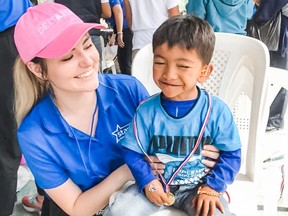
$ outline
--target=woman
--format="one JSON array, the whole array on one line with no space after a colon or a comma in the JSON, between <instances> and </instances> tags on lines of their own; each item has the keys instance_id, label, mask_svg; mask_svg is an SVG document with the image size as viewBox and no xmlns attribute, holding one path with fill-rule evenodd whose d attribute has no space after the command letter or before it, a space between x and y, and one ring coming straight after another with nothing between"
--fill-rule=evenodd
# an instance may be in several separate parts
<instances>
[{"instance_id":1,"label":"woman","mask_svg":"<svg viewBox=\"0 0 288 216\"><path fill-rule=\"evenodd\" d=\"M14 70L15 94L15 106L17 122L19 126L18 137L21 149L38 185L45 190L46 194L42 209L42 215L89 215L93 215L105 207L111 194L119 189L128 181L133 179L131 174L123 160L120 146L118 142L123 138L135 111L141 100L148 96L147 91L133 76L117 75L98 75L99 63L99 55L87 32L92 28L102 28L100 24L90 23L85 23L65 6L57 3L44 3L30 9L24 14L16 25L14 38L20 57L16 62Z\"/></svg>"}]
</instances>

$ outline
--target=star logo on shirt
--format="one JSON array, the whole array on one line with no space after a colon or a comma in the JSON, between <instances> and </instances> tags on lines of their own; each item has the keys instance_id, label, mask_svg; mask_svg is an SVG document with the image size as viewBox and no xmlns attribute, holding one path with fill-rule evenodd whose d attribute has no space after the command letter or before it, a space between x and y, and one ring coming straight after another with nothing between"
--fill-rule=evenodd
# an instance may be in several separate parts
<instances>
[{"instance_id":1,"label":"star logo on shirt","mask_svg":"<svg viewBox=\"0 0 288 216\"><path fill-rule=\"evenodd\" d=\"M124 138L126 131L127 131L130 124L125 125L123 126L122 127L117 124L116 129L114 132L111 133L116 137L116 141L117 143L122 139Z\"/></svg>"}]
</instances>

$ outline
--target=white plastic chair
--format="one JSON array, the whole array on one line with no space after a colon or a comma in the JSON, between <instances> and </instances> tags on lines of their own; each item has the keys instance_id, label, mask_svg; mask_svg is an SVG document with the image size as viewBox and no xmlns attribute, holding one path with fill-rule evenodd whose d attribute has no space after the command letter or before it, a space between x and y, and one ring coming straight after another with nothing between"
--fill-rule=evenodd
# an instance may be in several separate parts
<instances>
[{"instance_id":1,"label":"white plastic chair","mask_svg":"<svg viewBox=\"0 0 288 216\"><path fill-rule=\"evenodd\" d=\"M160 91L158 87L155 83L153 79L152 71L153 67L153 57L152 44L148 44L140 49L135 56L132 62L131 71L132 75L136 77L146 88L150 95L152 95Z\"/></svg>"},{"instance_id":2,"label":"white plastic chair","mask_svg":"<svg viewBox=\"0 0 288 216\"><path fill-rule=\"evenodd\" d=\"M242 151L243 156L242 160L241 169L234 183L228 187L228 191L231 197L230 210L238 216L257 215L258 193L258 184L261 180L263 158L261 158L265 131L269 112L269 106L266 99L268 86L267 73L267 69L269 65L269 53L267 48L261 41L248 37L234 34L224 33L215 33L216 39L215 50L213 56L214 70L210 77L202 87L206 88L209 92L220 97L228 104L231 109L240 133L241 141L243 146ZM159 91L159 89L154 83L152 75L152 68L153 60L152 45L150 44L142 48L135 57L132 63L132 74L142 82L151 95Z\"/></svg>"},{"instance_id":3,"label":"white plastic chair","mask_svg":"<svg viewBox=\"0 0 288 216\"><path fill-rule=\"evenodd\" d=\"M285 122L284 129L279 131L267 132L265 135L265 148L264 146L265 154L264 152L265 158L272 157L278 154L284 155L284 158L282 160L272 161L271 164L265 165L264 173L263 178L268 182L263 186L264 192L263 201L264 211L264 216L277 215L278 202L280 195L280 187L282 179L281 167L284 165L285 181L285 185L283 197L282 204L286 204L285 207L287 210L287 201L288 197L287 192L288 192L287 188L288 176L287 177L288 169L288 153L287 144L286 140L288 139L288 115L287 117L288 112L286 112L285 117ZM281 88L282 87L288 90L288 71L286 70L273 67L268 67L268 75L269 87L268 91L267 104L271 105L272 102ZM279 202L279 207L281 206L281 202ZM270 183L273 182L273 184Z\"/></svg>"}]
</instances>

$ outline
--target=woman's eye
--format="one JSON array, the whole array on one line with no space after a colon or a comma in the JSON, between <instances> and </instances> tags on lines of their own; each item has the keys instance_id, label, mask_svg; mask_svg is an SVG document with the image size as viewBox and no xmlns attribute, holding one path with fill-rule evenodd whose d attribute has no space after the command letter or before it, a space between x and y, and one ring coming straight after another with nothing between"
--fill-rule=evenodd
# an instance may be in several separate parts
<instances>
[{"instance_id":1,"label":"woman's eye","mask_svg":"<svg viewBox=\"0 0 288 216\"><path fill-rule=\"evenodd\" d=\"M66 58L62 59L62 61L68 61L72 59L73 57L73 55L70 56Z\"/></svg>"},{"instance_id":2,"label":"woman's eye","mask_svg":"<svg viewBox=\"0 0 288 216\"><path fill-rule=\"evenodd\" d=\"M85 50L88 49L94 45L92 44L87 45L89 46L84 47Z\"/></svg>"}]
</instances>

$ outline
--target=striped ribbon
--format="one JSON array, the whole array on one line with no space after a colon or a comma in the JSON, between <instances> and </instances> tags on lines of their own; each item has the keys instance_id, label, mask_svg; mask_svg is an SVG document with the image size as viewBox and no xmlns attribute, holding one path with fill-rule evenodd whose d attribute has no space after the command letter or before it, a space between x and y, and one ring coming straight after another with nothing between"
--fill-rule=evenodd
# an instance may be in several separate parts
<instances>
[{"instance_id":1,"label":"striped ribbon","mask_svg":"<svg viewBox=\"0 0 288 216\"><path fill-rule=\"evenodd\" d=\"M211 114L212 106L212 98L208 92L206 90L205 92L208 97L208 101L209 101L207 112L203 123L196 143L195 146L188 156L186 156L186 157L175 171L170 178L168 182L167 183L165 179L159 171L156 166L151 159L147 153L144 149L139 139L137 128L137 125L136 114L134 115L133 122L133 127L134 135L138 144L140 148L144 154L149 160L154 167L156 171L165 185L165 191L168 192L170 191L170 186L169 186L173 181L174 179L181 170L190 159L193 155L199 146L206 126L208 122L209 118Z\"/></svg>"}]
</instances>

